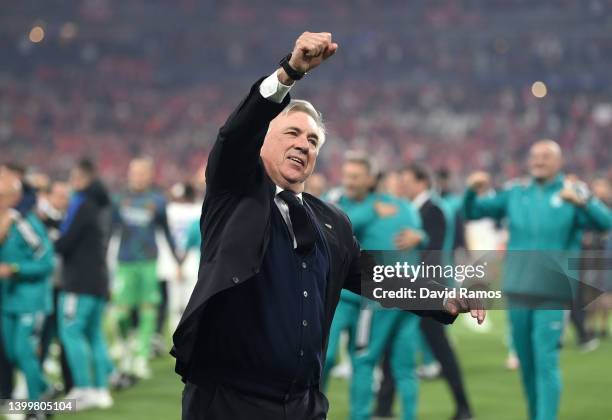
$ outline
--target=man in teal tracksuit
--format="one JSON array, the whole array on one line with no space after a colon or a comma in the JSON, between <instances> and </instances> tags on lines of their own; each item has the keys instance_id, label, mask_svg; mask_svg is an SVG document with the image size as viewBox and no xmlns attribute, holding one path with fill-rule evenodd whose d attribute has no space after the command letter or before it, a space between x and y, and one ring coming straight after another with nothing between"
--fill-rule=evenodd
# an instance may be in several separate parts
<instances>
[{"instance_id":1,"label":"man in teal tracksuit","mask_svg":"<svg viewBox=\"0 0 612 420\"><path fill-rule=\"evenodd\" d=\"M464 212L468 219L491 217L498 219L507 218L509 231L508 254L504 270L503 290L510 303L509 315L513 340L520 362L522 381L527 396L529 418L535 420L551 420L557 418L560 399L561 383L559 367L559 347L564 321L564 311L560 309L533 309L533 302L544 304L566 300L568 287L552 275L553 271L542 272L546 267L550 251L556 251L557 256L562 251L575 250L580 231L585 228L604 230L610 229L612 222L610 211L597 199L580 194L576 188L569 186L560 171L562 163L561 150L554 141L541 141L532 146L529 156L530 179L524 182L516 182L495 194L478 196L477 192L482 192L489 182L487 173L478 172L468 177L468 187L464 199ZM528 308L512 303L527 297L531 303Z\"/></svg>"},{"instance_id":2,"label":"man in teal tracksuit","mask_svg":"<svg viewBox=\"0 0 612 420\"><path fill-rule=\"evenodd\" d=\"M13 208L18 202L21 194L19 183L3 176L0 180L0 253L0 286L2 290L1 316L2 326L2 342L9 359L16 367L22 371L26 379L29 398L35 400L40 398L47 389L47 384L44 378L37 350L37 344L44 319L51 309L51 289L50 276L53 270L53 249L42 222L31 212L24 216Z\"/></svg>"},{"instance_id":3,"label":"man in teal tracksuit","mask_svg":"<svg viewBox=\"0 0 612 420\"><path fill-rule=\"evenodd\" d=\"M414 370L415 337L418 331L418 316L407 312L398 310L384 310L371 301L361 310L362 298L344 294L335 314L331 329L324 373L325 379L336 357L338 337L341 331L345 329L349 331L349 352L353 366L353 378L351 384L351 419L369 419L371 411L373 372L375 366L381 359L386 349L391 347L391 363L403 404L405 419L413 419L416 411L417 382ZM385 194L371 193L374 185L374 168L367 155L350 151L345 158L342 170L343 194L334 201L345 211L351 221L355 235L363 249L376 250L396 250L395 241L396 235L404 230L413 229L412 246L416 246L426 236L420 230L420 219L415 209L406 201L397 199Z\"/></svg>"},{"instance_id":4,"label":"man in teal tracksuit","mask_svg":"<svg viewBox=\"0 0 612 420\"><path fill-rule=\"evenodd\" d=\"M402 419L407 420L416 418L418 381L415 370L415 355L418 345L419 317L409 312L395 309L384 309L371 301L361 313L355 340L355 352L353 358L353 379L351 383L351 419L356 420L369 419L371 413L373 370L388 348L389 350L390 364L402 404ZM399 232L411 231L414 239L408 248L413 248L424 240L425 235L421 228L421 219L415 208L407 201L384 194L373 194L376 202L395 208L397 213L384 217L375 217L364 229L361 243L362 249L369 250L391 251L397 250L395 240ZM418 264L418 254L414 251L406 251L402 259L411 264ZM393 260L384 263L393 264Z\"/></svg>"},{"instance_id":5,"label":"man in teal tracksuit","mask_svg":"<svg viewBox=\"0 0 612 420\"><path fill-rule=\"evenodd\" d=\"M362 240L362 231L377 215L375 207L375 196L369 193L373 186L374 180L372 175L373 169L369 161L358 156L352 156L348 154L342 168L342 194L329 193L326 197L327 201L334 203L346 213L350 220L353 227L353 231L358 241ZM355 330L359 316L361 301L361 297L347 290L342 290L341 297L335 312L330 331L326 357L322 377L323 388L328 384L329 373L336 363L340 336L343 331L347 331L349 337L348 350L352 360L354 346Z\"/></svg>"}]
</instances>

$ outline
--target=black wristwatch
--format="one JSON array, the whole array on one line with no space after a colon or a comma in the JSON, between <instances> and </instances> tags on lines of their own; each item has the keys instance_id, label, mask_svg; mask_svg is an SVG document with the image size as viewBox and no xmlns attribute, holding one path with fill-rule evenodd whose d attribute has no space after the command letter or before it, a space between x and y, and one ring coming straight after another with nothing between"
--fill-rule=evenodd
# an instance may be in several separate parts
<instances>
[{"instance_id":1,"label":"black wristwatch","mask_svg":"<svg viewBox=\"0 0 612 420\"><path fill-rule=\"evenodd\" d=\"M285 71L290 78L294 80L299 80L303 78L307 73L303 73L298 71L294 69L289 65L289 61L292 55L290 52L287 56L283 57L279 63L279 64Z\"/></svg>"}]
</instances>

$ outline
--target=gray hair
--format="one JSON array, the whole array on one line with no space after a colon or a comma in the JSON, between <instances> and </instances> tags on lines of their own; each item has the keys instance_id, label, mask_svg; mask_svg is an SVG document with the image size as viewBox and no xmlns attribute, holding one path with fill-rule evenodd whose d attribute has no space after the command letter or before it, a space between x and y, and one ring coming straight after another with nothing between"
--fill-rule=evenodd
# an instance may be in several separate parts
<instances>
[{"instance_id":1,"label":"gray hair","mask_svg":"<svg viewBox=\"0 0 612 420\"><path fill-rule=\"evenodd\" d=\"M309 101L297 99L292 99L286 107L281 112L282 115L287 115L293 112L301 112L305 113L314 119L316 124L319 129L319 141L317 147L317 152L322 147L326 139L326 130L324 121L322 115Z\"/></svg>"}]
</instances>

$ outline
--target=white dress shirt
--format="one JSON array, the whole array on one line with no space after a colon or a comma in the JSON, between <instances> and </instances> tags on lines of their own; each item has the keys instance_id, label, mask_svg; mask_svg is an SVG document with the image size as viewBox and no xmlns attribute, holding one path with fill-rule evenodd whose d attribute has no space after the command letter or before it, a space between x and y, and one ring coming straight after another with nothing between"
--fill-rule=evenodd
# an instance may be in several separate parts
<instances>
[{"instance_id":1,"label":"white dress shirt","mask_svg":"<svg viewBox=\"0 0 612 420\"><path fill-rule=\"evenodd\" d=\"M292 85L285 85L281 83L278 79L277 73L276 71L261 82L259 90L262 96L267 99L273 102L277 103L281 103L287 94L291 90Z\"/></svg>"},{"instance_id":2,"label":"white dress shirt","mask_svg":"<svg viewBox=\"0 0 612 420\"><path fill-rule=\"evenodd\" d=\"M430 191L429 190L425 190L419 194L412 200L412 204L418 209L419 209L430 199L431 195Z\"/></svg>"}]
</instances>

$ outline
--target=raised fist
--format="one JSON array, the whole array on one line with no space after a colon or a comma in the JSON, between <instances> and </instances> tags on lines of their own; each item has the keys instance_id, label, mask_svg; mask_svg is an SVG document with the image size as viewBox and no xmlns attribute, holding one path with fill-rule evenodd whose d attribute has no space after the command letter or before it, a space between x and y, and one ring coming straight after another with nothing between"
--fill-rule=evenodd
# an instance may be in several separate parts
<instances>
[{"instance_id":1,"label":"raised fist","mask_svg":"<svg viewBox=\"0 0 612 420\"><path fill-rule=\"evenodd\" d=\"M332 42L332 34L326 32L318 33L304 32L296 41L289 64L294 69L302 73L308 72L315 68L325 60L332 56L338 49L338 44Z\"/></svg>"},{"instance_id":2,"label":"raised fist","mask_svg":"<svg viewBox=\"0 0 612 420\"><path fill-rule=\"evenodd\" d=\"M468 176L466 183L468 187L472 189L479 194L483 193L489 188L491 183L489 174L483 171L477 171Z\"/></svg>"}]
</instances>

